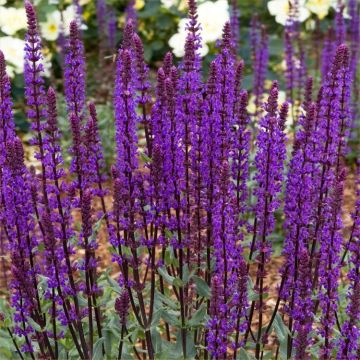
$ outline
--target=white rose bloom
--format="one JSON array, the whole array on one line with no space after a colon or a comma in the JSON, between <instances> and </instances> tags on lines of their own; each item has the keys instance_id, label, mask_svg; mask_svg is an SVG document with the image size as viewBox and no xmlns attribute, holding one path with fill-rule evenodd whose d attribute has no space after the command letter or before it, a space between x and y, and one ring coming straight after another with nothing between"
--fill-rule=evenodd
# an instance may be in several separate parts
<instances>
[{"instance_id":1,"label":"white rose bloom","mask_svg":"<svg viewBox=\"0 0 360 360\"><path fill-rule=\"evenodd\" d=\"M41 32L42 38L43 36L46 40L53 41L57 39L59 35L61 23L61 16L59 11L55 11L53 12L47 16L47 18L46 22L44 22L40 23Z\"/></svg>"},{"instance_id":2,"label":"white rose bloom","mask_svg":"<svg viewBox=\"0 0 360 360\"><path fill-rule=\"evenodd\" d=\"M184 32L179 32L175 34L169 39L169 46L173 49L173 53L178 57L183 57L184 55L184 46L186 37L186 33Z\"/></svg>"},{"instance_id":3,"label":"white rose bloom","mask_svg":"<svg viewBox=\"0 0 360 360\"><path fill-rule=\"evenodd\" d=\"M169 45L173 50L174 55L178 57L183 57L184 55L184 48L187 34L184 28L183 30L179 27L179 32L175 34L171 37L169 41ZM207 45L203 43L202 42L202 46L200 50L200 55L201 57L205 56L208 52L209 50Z\"/></svg>"},{"instance_id":4,"label":"white rose bloom","mask_svg":"<svg viewBox=\"0 0 360 360\"><path fill-rule=\"evenodd\" d=\"M319 19L322 19L328 15L329 10L332 6L336 5L336 0L308 0L306 6L312 13L316 14Z\"/></svg>"},{"instance_id":5,"label":"white rose bloom","mask_svg":"<svg viewBox=\"0 0 360 360\"><path fill-rule=\"evenodd\" d=\"M280 24L285 25L289 15L290 9L289 0L272 0L268 2L267 6L269 11L271 15L275 16L275 21ZM299 0L298 4L299 8L299 19L297 19L301 22L305 21L310 15L310 14L309 10L305 7L305 1L307 0Z\"/></svg>"},{"instance_id":6,"label":"white rose bloom","mask_svg":"<svg viewBox=\"0 0 360 360\"><path fill-rule=\"evenodd\" d=\"M200 51L200 56L204 56L208 53L209 49L206 43L215 41L220 38L221 38L224 25L229 19L229 8L227 0L219 0L215 2L207 1L198 6L198 20L201 26L202 47ZM169 44L173 49L174 54L178 57L184 56L184 48L186 37L186 26L188 22L188 19L181 19L178 25L178 33L174 34L169 40Z\"/></svg>"},{"instance_id":7,"label":"white rose bloom","mask_svg":"<svg viewBox=\"0 0 360 360\"><path fill-rule=\"evenodd\" d=\"M77 19L77 15L76 8L74 5L69 5L63 12L63 23L64 33L65 35L69 35L70 30L69 29L71 21ZM87 27L83 22L81 25L81 29L86 31Z\"/></svg>"},{"instance_id":8,"label":"white rose bloom","mask_svg":"<svg viewBox=\"0 0 360 360\"><path fill-rule=\"evenodd\" d=\"M161 3L163 7L168 9L172 7L173 6L177 6L179 2L178 0L161 0Z\"/></svg>"},{"instance_id":9,"label":"white rose bloom","mask_svg":"<svg viewBox=\"0 0 360 360\"><path fill-rule=\"evenodd\" d=\"M227 0L220 0L213 2L207 1L198 6L198 20L201 25L201 35L205 43L206 42L213 42L220 38L221 38L224 25L229 19L229 8Z\"/></svg>"},{"instance_id":10,"label":"white rose bloom","mask_svg":"<svg viewBox=\"0 0 360 360\"><path fill-rule=\"evenodd\" d=\"M22 73L24 65L24 51L25 43L23 40L15 38L8 36L0 37L0 50L4 53L6 61L9 63L8 70L9 76L13 76L15 72L16 73Z\"/></svg>"},{"instance_id":11,"label":"white rose bloom","mask_svg":"<svg viewBox=\"0 0 360 360\"><path fill-rule=\"evenodd\" d=\"M27 24L27 20L25 10L24 8L19 8L19 9L11 7L8 8L4 7L0 7L0 27L3 32L8 35L14 35L18 31L26 28Z\"/></svg>"},{"instance_id":12,"label":"white rose bloom","mask_svg":"<svg viewBox=\"0 0 360 360\"><path fill-rule=\"evenodd\" d=\"M182 11L186 9L187 7L187 1L189 0L160 0L163 7L167 9L169 9L173 6L177 8L178 10Z\"/></svg>"}]
</instances>

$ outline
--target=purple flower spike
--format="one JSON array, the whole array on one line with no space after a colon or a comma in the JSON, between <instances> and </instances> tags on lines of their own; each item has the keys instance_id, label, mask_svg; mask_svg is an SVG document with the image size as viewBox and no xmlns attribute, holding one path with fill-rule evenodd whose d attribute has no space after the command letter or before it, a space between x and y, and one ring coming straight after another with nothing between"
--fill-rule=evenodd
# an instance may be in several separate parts
<instances>
[{"instance_id":1,"label":"purple flower spike","mask_svg":"<svg viewBox=\"0 0 360 360\"><path fill-rule=\"evenodd\" d=\"M259 295L259 299L256 306L259 312L259 320L258 343L256 350L256 354L260 353L261 330L264 310L266 305L263 296L267 289L264 284L264 280L267 274L266 269L266 265L270 260L272 248L271 243L268 238L274 229L275 224L274 217L274 213L280 205L279 196L283 175L283 163L285 159L286 152L285 143L285 136L283 132L284 112L280 118L278 111L278 83L274 80L267 102L264 107L266 112L264 116L260 121L260 128L257 139L257 143L258 149L255 158L255 162L257 170L255 177L257 184L254 194L257 198L257 203L255 208L256 220L254 224L254 239L251 248L250 259L254 248L258 251L257 260L258 265L257 269L255 290ZM256 302L252 302L253 309Z\"/></svg>"},{"instance_id":2,"label":"purple flower spike","mask_svg":"<svg viewBox=\"0 0 360 360\"><path fill-rule=\"evenodd\" d=\"M0 164L3 165L5 161L6 143L12 140L14 136L14 124L12 107L13 105L11 98L11 86L9 78L6 72L6 67L4 54L0 50L0 153L1 151L0 160Z\"/></svg>"},{"instance_id":3,"label":"purple flower spike","mask_svg":"<svg viewBox=\"0 0 360 360\"><path fill-rule=\"evenodd\" d=\"M118 298L116 299L115 304L115 309L119 316L120 320L120 324L125 325L126 323L127 318L129 309L130 298L127 290L123 290Z\"/></svg>"},{"instance_id":4,"label":"purple flower spike","mask_svg":"<svg viewBox=\"0 0 360 360\"><path fill-rule=\"evenodd\" d=\"M85 81L86 77L85 73L84 50L79 31L76 21L75 20L70 23L70 37L67 49L65 60L64 82L66 103L67 105L67 110L69 114L74 113L77 118L81 121L84 115L85 97Z\"/></svg>"}]
</instances>

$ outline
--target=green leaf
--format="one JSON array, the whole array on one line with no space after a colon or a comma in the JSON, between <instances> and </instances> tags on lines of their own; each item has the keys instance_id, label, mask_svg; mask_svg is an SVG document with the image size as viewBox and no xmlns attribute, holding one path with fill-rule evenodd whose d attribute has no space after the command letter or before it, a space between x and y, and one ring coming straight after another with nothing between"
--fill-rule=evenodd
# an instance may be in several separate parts
<instances>
[{"instance_id":1,"label":"green leaf","mask_svg":"<svg viewBox=\"0 0 360 360\"><path fill-rule=\"evenodd\" d=\"M103 360L102 346L103 346L105 339L106 338L102 337L95 342L93 350L93 355L92 360Z\"/></svg>"},{"instance_id":2,"label":"green leaf","mask_svg":"<svg viewBox=\"0 0 360 360\"><path fill-rule=\"evenodd\" d=\"M278 314L276 314L273 324L273 327L277 335L279 341L284 341L290 334L290 332L286 325L284 323L280 315Z\"/></svg>"},{"instance_id":3,"label":"green leaf","mask_svg":"<svg viewBox=\"0 0 360 360\"><path fill-rule=\"evenodd\" d=\"M162 309L159 309L155 311L153 315L151 323L151 327L155 327L158 326L159 322L161 318L162 313Z\"/></svg>"},{"instance_id":4,"label":"green leaf","mask_svg":"<svg viewBox=\"0 0 360 360\"><path fill-rule=\"evenodd\" d=\"M195 282L196 286L197 294L207 299L210 299L211 295L211 291L210 288L206 282L201 278L195 275L193 277L192 275L192 280Z\"/></svg>"},{"instance_id":5,"label":"green leaf","mask_svg":"<svg viewBox=\"0 0 360 360\"><path fill-rule=\"evenodd\" d=\"M175 278L169 274L168 274L167 270L163 267L159 267L158 269L158 273L162 276L164 280L170 284L173 284L173 282Z\"/></svg>"},{"instance_id":6,"label":"green leaf","mask_svg":"<svg viewBox=\"0 0 360 360\"><path fill-rule=\"evenodd\" d=\"M146 153L142 152L140 152L140 157L143 162L147 163L151 163L152 161L152 160Z\"/></svg>"},{"instance_id":7,"label":"green leaf","mask_svg":"<svg viewBox=\"0 0 360 360\"><path fill-rule=\"evenodd\" d=\"M186 263L183 269L183 277L182 279L184 284L187 284L194 274L196 270L197 269L193 269L190 273L188 265Z\"/></svg>"},{"instance_id":8,"label":"green leaf","mask_svg":"<svg viewBox=\"0 0 360 360\"><path fill-rule=\"evenodd\" d=\"M174 236L172 232L166 228L164 231L165 235L166 238L169 239L173 238L173 236Z\"/></svg>"},{"instance_id":9,"label":"green leaf","mask_svg":"<svg viewBox=\"0 0 360 360\"><path fill-rule=\"evenodd\" d=\"M172 247L170 247L166 249L165 254L165 264L169 266L172 265L174 265L176 268L178 265L178 261L175 257L175 255ZM170 239L172 237L171 235Z\"/></svg>"},{"instance_id":10,"label":"green leaf","mask_svg":"<svg viewBox=\"0 0 360 360\"><path fill-rule=\"evenodd\" d=\"M174 278L172 285L178 288L182 287L183 285L184 287L184 282L179 278Z\"/></svg>"},{"instance_id":11,"label":"green leaf","mask_svg":"<svg viewBox=\"0 0 360 360\"><path fill-rule=\"evenodd\" d=\"M162 309L161 311L161 315L162 319L170 325L178 327L181 326L180 320L178 318L180 314L177 312L169 310Z\"/></svg>"},{"instance_id":12,"label":"green leaf","mask_svg":"<svg viewBox=\"0 0 360 360\"><path fill-rule=\"evenodd\" d=\"M89 241L91 242L96 241L96 239L98 235L101 225L103 219L105 215L103 215L95 224L93 227L91 237L90 235Z\"/></svg>"},{"instance_id":13,"label":"green leaf","mask_svg":"<svg viewBox=\"0 0 360 360\"><path fill-rule=\"evenodd\" d=\"M244 348L240 348L237 354L236 358L239 360L255 360L255 357L247 352Z\"/></svg>"},{"instance_id":14,"label":"green leaf","mask_svg":"<svg viewBox=\"0 0 360 360\"><path fill-rule=\"evenodd\" d=\"M280 345L280 352L281 358L287 359L287 356L288 336L291 336L289 329L287 327L284 323L280 315L276 314L273 324L273 327L279 341Z\"/></svg>"},{"instance_id":15,"label":"green leaf","mask_svg":"<svg viewBox=\"0 0 360 360\"><path fill-rule=\"evenodd\" d=\"M249 277L247 289L248 297L248 302L255 301L259 298L258 292L257 294L254 290L254 286L252 281Z\"/></svg>"},{"instance_id":16,"label":"green leaf","mask_svg":"<svg viewBox=\"0 0 360 360\"><path fill-rule=\"evenodd\" d=\"M190 327L195 327L199 326L205 322L206 318L206 306L207 305L203 304L201 306L194 314L188 322L187 325Z\"/></svg>"},{"instance_id":17,"label":"green leaf","mask_svg":"<svg viewBox=\"0 0 360 360\"><path fill-rule=\"evenodd\" d=\"M153 347L154 347L155 353L160 353L162 349L162 340L159 332L156 328L152 328L151 331L151 336Z\"/></svg>"},{"instance_id":18,"label":"green leaf","mask_svg":"<svg viewBox=\"0 0 360 360\"><path fill-rule=\"evenodd\" d=\"M155 294L156 298L166 305L170 307L170 308L174 310L178 310L178 307L176 303L161 293L157 290L155 290Z\"/></svg>"},{"instance_id":19,"label":"green leaf","mask_svg":"<svg viewBox=\"0 0 360 360\"><path fill-rule=\"evenodd\" d=\"M42 329L40 325L31 318L29 318L31 317L27 318L28 323L37 331L40 332L42 332Z\"/></svg>"},{"instance_id":20,"label":"green leaf","mask_svg":"<svg viewBox=\"0 0 360 360\"><path fill-rule=\"evenodd\" d=\"M183 281L180 278L176 278L172 276L169 274L168 273L165 267L159 267L158 270L158 272L163 278L166 282L176 287L180 287L184 285Z\"/></svg>"},{"instance_id":21,"label":"green leaf","mask_svg":"<svg viewBox=\"0 0 360 360\"><path fill-rule=\"evenodd\" d=\"M103 332L103 336L105 340L104 339L105 353L106 353L108 358L111 358L111 352L113 337L113 332L109 329L104 329Z\"/></svg>"},{"instance_id":22,"label":"green leaf","mask_svg":"<svg viewBox=\"0 0 360 360\"><path fill-rule=\"evenodd\" d=\"M121 294L122 290L119 284L113 279L112 279L108 273L106 273L106 279L113 291L114 291L119 294Z\"/></svg>"}]
</instances>

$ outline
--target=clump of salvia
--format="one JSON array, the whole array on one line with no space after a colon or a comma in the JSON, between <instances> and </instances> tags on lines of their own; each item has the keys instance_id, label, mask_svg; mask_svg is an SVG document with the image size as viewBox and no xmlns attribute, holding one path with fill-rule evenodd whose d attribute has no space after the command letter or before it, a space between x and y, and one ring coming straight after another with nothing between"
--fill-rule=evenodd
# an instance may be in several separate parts
<instances>
[{"instance_id":1,"label":"clump of salvia","mask_svg":"<svg viewBox=\"0 0 360 360\"><path fill-rule=\"evenodd\" d=\"M324 39L321 81L314 82L307 68L297 9L293 9L285 28L286 102L279 103L280 84L276 80L266 90L266 76L269 54L267 30L255 15L251 23L250 39L253 70L253 89L250 94L241 86L245 63L236 56L241 40L236 2L232 2L231 22L225 24L218 50L206 73L199 52L201 45L201 26L198 22L195 0L189 0L189 14L184 58L177 66L169 52L157 72L156 85L152 88L142 42L136 30L137 17L131 0L128 7L122 42L117 52L113 78L114 162L108 173L105 163L95 103L87 102L84 46L78 20L71 22L69 36L63 47L64 90L69 130L72 136L71 163L67 170L63 160L58 123L56 91L43 80L42 46L34 7L29 1L25 3L28 24L25 49L25 99L28 118L32 126L35 159L27 166L22 143L15 131L10 81L6 71L4 54L0 51L0 211L2 252L6 253L12 273L7 275L11 308L0 320L14 355L23 359L164 358L244 359L248 356L305 359L315 356L321 359L358 359L360 352L360 216L359 163L356 175L356 201L350 231L345 231L342 220L345 185L351 171L346 162L350 134L358 122L356 77L359 52L358 3L349 0L350 21L348 30L341 3L336 11L334 27ZM97 1L101 63L108 48L114 48L114 27L105 1ZM278 281L273 284L273 241L279 233L284 237ZM113 272L103 268L104 244L111 253ZM254 101L255 112L247 112L249 100Z\"/></svg>"}]
</instances>

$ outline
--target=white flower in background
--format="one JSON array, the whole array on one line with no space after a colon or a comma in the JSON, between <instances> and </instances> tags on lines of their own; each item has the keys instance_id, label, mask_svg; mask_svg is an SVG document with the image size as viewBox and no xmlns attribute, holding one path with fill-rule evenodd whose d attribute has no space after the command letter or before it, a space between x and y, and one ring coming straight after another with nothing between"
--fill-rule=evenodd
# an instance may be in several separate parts
<instances>
[{"instance_id":1,"label":"white flower in background","mask_svg":"<svg viewBox=\"0 0 360 360\"><path fill-rule=\"evenodd\" d=\"M6 4L6 0L0 0L0 5L5 5Z\"/></svg>"},{"instance_id":2,"label":"white flower in background","mask_svg":"<svg viewBox=\"0 0 360 360\"><path fill-rule=\"evenodd\" d=\"M46 40L53 41L57 39L59 35L60 31L61 23L61 15L59 11L55 11L47 15L46 22L42 22L40 23L41 33L42 37L46 39Z\"/></svg>"},{"instance_id":3,"label":"white flower in background","mask_svg":"<svg viewBox=\"0 0 360 360\"><path fill-rule=\"evenodd\" d=\"M65 35L69 35L69 29L71 21L76 19L78 15L77 14L76 7L73 5L69 5L63 12L63 23L64 33ZM82 21L81 25L81 29L86 31L87 27Z\"/></svg>"},{"instance_id":4,"label":"white flower in background","mask_svg":"<svg viewBox=\"0 0 360 360\"><path fill-rule=\"evenodd\" d=\"M50 77L51 73L52 65L51 61L52 59L52 54L48 48L43 48L42 51L43 58L42 61L44 69L44 71L42 74L42 76L46 77Z\"/></svg>"},{"instance_id":5,"label":"white flower in background","mask_svg":"<svg viewBox=\"0 0 360 360\"><path fill-rule=\"evenodd\" d=\"M227 0L219 0L215 2L208 1L203 3L198 6L198 20L201 25L201 35L205 42L213 42L220 38L221 38L222 32L224 25L229 19L229 8Z\"/></svg>"},{"instance_id":6,"label":"white flower in background","mask_svg":"<svg viewBox=\"0 0 360 360\"><path fill-rule=\"evenodd\" d=\"M209 49L206 43L213 42L221 37L224 24L229 20L229 7L226 0L219 0L214 2L207 1L198 6L198 20L201 26L201 31L202 47L200 51L200 56L204 56L208 53ZM186 26L188 22L188 19L181 19L178 25L178 33L174 34L169 40L169 44L173 49L175 56L180 57L184 56L184 47L187 33L186 30Z\"/></svg>"},{"instance_id":7,"label":"white flower in background","mask_svg":"<svg viewBox=\"0 0 360 360\"><path fill-rule=\"evenodd\" d=\"M69 35L69 30L70 24L72 20L76 19L77 16L76 11L76 7L70 4L63 12L61 18L61 14L58 10L51 12L53 13L48 14L45 22L40 23L41 30L41 34L46 40L53 41L57 39L61 30L62 25L65 36ZM82 30L86 30L87 26L82 23L81 28Z\"/></svg>"},{"instance_id":8,"label":"white flower in background","mask_svg":"<svg viewBox=\"0 0 360 360\"><path fill-rule=\"evenodd\" d=\"M14 35L18 30L25 29L27 25L25 9L20 7L19 9L12 7L0 7L0 27L3 32L8 35Z\"/></svg>"},{"instance_id":9,"label":"white flower in background","mask_svg":"<svg viewBox=\"0 0 360 360\"><path fill-rule=\"evenodd\" d=\"M161 3L163 7L168 9L172 7L173 6L177 6L179 2L179 0L161 0Z\"/></svg>"},{"instance_id":10,"label":"white flower in background","mask_svg":"<svg viewBox=\"0 0 360 360\"><path fill-rule=\"evenodd\" d=\"M317 16L320 20L327 16L330 8L336 6L336 1L338 0L308 0L306 6L312 13L317 15Z\"/></svg>"},{"instance_id":11,"label":"white flower in background","mask_svg":"<svg viewBox=\"0 0 360 360\"><path fill-rule=\"evenodd\" d=\"M174 55L178 57L183 57L184 55L184 48L187 34L186 29L186 24L188 21L188 19L181 19L178 26L179 32L175 34L170 38L169 42L169 46L172 47ZM206 55L208 53L209 49L202 39L202 46L200 50L200 56L202 57Z\"/></svg>"},{"instance_id":12,"label":"white flower in background","mask_svg":"<svg viewBox=\"0 0 360 360\"><path fill-rule=\"evenodd\" d=\"M167 9L169 9L173 6L179 10L182 11L186 9L188 4L187 5L187 0L160 0L163 7Z\"/></svg>"},{"instance_id":13,"label":"white flower in background","mask_svg":"<svg viewBox=\"0 0 360 360\"><path fill-rule=\"evenodd\" d=\"M8 36L3 36L5 37L0 37L0 50L4 53L6 61L10 66L7 66L9 76L14 76L15 73L22 73L24 65L24 51L25 43L23 40Z\"/></svg>"},{"instance_id":14,"label":"white flower in background","mask_svg":"<svg viewBox=\"0 0 360 360\"><path fill-rule=\"evenodd\" d=\"M289 15L290 9L289 0L272 0L268 2L267 6L269 11L271 15L275 16L275 21L280 24L285 25ZM305 21L310 15L310 14L309 10L305 7L305 1L307 0L300 0L298 1L299 11L299 19L297 19L301 22ZM291 3L294 0L290 0Z\"/></svg>"}]
</instances>

